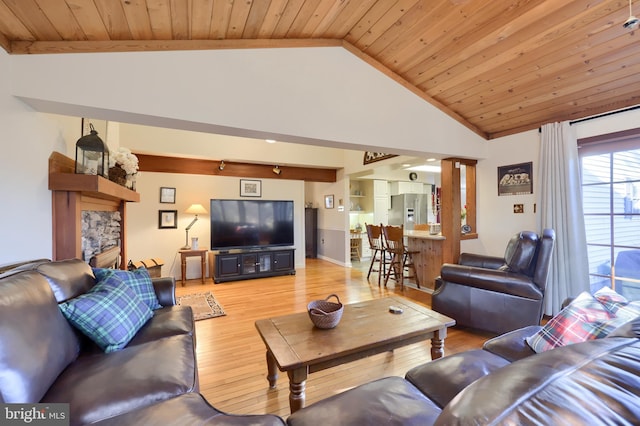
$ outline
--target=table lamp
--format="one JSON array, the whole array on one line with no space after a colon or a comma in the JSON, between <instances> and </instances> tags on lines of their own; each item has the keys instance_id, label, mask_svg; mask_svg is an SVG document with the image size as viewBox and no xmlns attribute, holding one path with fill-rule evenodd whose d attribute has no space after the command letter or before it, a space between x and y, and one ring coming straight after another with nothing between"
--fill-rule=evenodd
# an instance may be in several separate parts
<instances>
[{"instance_id":1,"label":"table lamp","mask_svg":"<svg viewBox=\"0 0 640 426\"><path fill-rule=\"evenodd\" d=\"M180 249L187 250L191 249L191 246L189 244L189 239L188 235L189 231L194 224L198 219L198 214L207 214L206 209L200 204L192 204L184 213L191 214L195 214L195 218L193 220L186 228L186 234L185 245Z\"/></svg>"}]
</instances>

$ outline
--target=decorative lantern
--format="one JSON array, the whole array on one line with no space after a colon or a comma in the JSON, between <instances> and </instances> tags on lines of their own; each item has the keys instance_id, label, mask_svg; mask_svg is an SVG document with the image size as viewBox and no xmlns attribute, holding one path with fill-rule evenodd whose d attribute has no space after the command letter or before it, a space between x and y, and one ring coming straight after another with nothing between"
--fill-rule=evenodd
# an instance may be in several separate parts
<instances>
[{"instance_id":1,"label":"decorative lantern","mask_svg":"<svg viewBox=\"0 0 640 426\"><path fill-rule=\"evenodd\" d=\"M109 149L100 137L92 124L90 124L90 134L82 136L76 143L76 157L75 172L80 174L99 175L108 178L109 162Z\"/></svg>"}]
</instances>

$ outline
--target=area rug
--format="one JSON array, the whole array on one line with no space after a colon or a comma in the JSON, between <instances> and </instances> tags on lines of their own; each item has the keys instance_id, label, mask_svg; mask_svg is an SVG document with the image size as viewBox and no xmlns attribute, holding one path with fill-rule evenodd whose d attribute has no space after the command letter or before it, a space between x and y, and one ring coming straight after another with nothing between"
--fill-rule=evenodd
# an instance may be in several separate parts
<instances>
[{"instance_id":1,"label":"area rug","mask_svg":"<svg viewBox=\"0 0 640 426\"><path fill-rule=\"evenodd\" d=\"M194 320L198 321L199 320L217 317L226 315L225 311L218 303L212 293L210 291L206 292L196 293L177 297L177 305L188 305L192 307Z\"/></svg>"}]
</instances>

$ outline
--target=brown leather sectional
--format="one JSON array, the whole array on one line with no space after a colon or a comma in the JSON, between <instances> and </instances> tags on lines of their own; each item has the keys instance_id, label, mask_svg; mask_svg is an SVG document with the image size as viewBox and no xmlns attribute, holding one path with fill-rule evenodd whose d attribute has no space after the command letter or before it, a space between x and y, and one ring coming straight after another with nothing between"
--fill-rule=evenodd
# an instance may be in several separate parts
<instances>
[{"instance_id":1,"label":"brown leather sectional","mask_svg":"<svg viewBox=\"0 0 640 426\"><path fill-rule=\"evenodd\" d=\"M562 347L536 355L527 345L523 338L536 332L540 327L532 326L517 330L487 341L482 350L474 350L448 356L423 364L409 371L404 377L388 377L365 384L321 401L293 413L286 421L291 426L342 425L401 425L405 426L502 425L605 425L640 424L640 338L624 336L638 336L640 320L634 326L627 329L628 333L617 333L620 337L610 337Z\"/></svg>"},{"instance_id":2,"label":"brown leather sectional","mask_svg":"<svg viewBox=\"0 0 640 426\"><path fill-rule=\"evenodd\" d=\"M88 291L96 282L90 267L79 259L55 262L40 261L18 266L0 276L0 402L11 403L70 403L70 424L133 425L185 425L189 424L284 425L283 419L272 415L238 416L225 414L212 407L198 392L198 379L195 349L195 330L191 307L176 306L174 278L153 278L154 289L162 308L154 311L154 315L138 332L124 349L106 354L70 325L59 310L58 304Z\"/></svg>"}]
</instances>

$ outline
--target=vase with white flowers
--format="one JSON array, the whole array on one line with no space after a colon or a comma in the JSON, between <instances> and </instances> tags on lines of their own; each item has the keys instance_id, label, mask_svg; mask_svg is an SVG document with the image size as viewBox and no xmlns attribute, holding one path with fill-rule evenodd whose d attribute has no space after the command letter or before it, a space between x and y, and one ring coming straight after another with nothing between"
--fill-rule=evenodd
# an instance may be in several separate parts
<instances>
[{"instance_id":1,"label":"vase with white flowers","mask_svg":"<svg viewBox=\"0 0 640 426\"><path fill-rule=\"evenodd\" d=\"M120 147L115 151L111 151L109 158L109 179L130 189L135 190L135 182L139 168L138 159L128 148Z\"/></svg>"}]
</instances>

